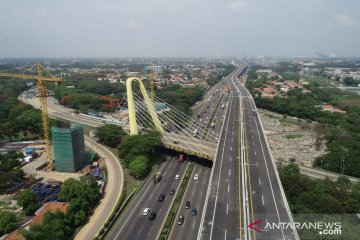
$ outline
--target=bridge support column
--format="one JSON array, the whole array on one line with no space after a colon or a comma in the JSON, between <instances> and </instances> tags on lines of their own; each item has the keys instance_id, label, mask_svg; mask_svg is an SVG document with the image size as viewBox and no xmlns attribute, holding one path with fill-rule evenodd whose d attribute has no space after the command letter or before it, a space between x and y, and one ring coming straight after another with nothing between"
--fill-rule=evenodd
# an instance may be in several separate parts
<instances>
[{"instance_id":1,"label":"bridge support column","mask_svg":"<svg viewBox=\"0 0 360 240\"><path fill-rule=\"evenodd\" d=\"M133 77L129 77L126 82L127 96L128 105L129 119L130 135L137 135L138 131L136 119L135 106L133 98L132 85L132 81L135 81L134 80L139 82L140 90L144 98L146 105L151 117L157 131L162 132L164 131L160 121L157 115L155 107L153 102L147 94L145 87L140 79Z\"/></svg>"}]
</instances>

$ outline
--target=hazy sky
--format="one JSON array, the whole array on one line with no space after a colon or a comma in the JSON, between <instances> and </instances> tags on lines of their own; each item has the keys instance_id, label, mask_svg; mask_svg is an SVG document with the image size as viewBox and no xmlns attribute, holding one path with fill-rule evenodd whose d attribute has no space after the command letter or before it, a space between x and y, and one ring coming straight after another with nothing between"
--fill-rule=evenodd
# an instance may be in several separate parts
<instances>
[{"instance_id":1,"label":"hazy sky","mask_svg":"<svg viewBox=\"0 0 360 240\"><path fill-rule=\"evenodd\" d=\"M273 55L288 56L313 55L317 51L336 54L340 56L360 56L360 0L354 0L189 0L0 0L0 57L121 57L142 56L153 57L176 56L242 56L249 53L253 55Z\"/></svg>"}]
</instances>

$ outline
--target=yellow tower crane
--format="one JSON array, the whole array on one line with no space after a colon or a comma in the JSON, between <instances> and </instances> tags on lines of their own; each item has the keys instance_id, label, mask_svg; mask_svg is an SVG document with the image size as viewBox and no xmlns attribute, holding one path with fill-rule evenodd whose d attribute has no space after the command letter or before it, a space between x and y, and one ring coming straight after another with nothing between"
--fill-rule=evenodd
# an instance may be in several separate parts
<instances>
[{"instance_id":1,"label":"yellow tower crane","mask_svg":"<svg viewBox=\"0 0 360 240\"><path fill-rule=\"evenodd\" d=\"M47 102L46 94L45 81L48 81L58 83L63 81L63 79L54 76L46 77L43 76L43 67L39 64L37 64L37 68L38 74L36 75L17 74L7 73L0 73L0 77L6 77L26 79L36 79L37 81L37 85L40 98L40 104L42 120L42 126L44 137L46 147L47 165L48 169L51 170L53 169L52 152L49 127L48 121Z\"/></svg>"},{"instance_id":2,"label":"yellow tower crane","mask_svg":"<svg viewBox=\"0 0 360 240\"><path fill-rule=\"evenodd\" d=\"M155 86L154 79L154 69L152 65L151 68L151 73L150 84L151 94L151 98L154 102L154 97L155 95L154 90Z\"/></svg>"}]
</instances>

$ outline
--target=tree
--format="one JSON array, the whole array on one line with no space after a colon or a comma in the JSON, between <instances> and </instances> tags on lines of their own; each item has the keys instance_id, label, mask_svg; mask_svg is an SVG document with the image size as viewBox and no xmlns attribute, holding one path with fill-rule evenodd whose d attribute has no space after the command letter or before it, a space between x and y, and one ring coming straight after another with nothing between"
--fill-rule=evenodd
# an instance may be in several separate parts
<instances>
[{"instance_id":1,"label":"tree","mask_svg":"<svg viewBox=\"0 0 360 240\"><path fill-rule=\"evenodd\" d=\"M130 162L129 166L129 170L130 174L138 179L141 178L145 177L148 173L150 169L149 165L149 161L147 157L145 156L137 156Z\"/></svg>"},{"instance_id":2,"label":"tree","mask_svg":"<svg viewBox=\"0 0 360 240\"><path fill-rule=\"evenodd\" d=\"M2 210L0 212L0 236L1 236L14 230L17 226L18 219L15 213L13 212Z\"/></svg>"},{"instance_id":3,"label":"tree","mask_svg":"<svg viewBox=\"0 0 360 240\"><path fill-rule=\"evenodd\" d=\"M122 137L126 135L127 134L123 131L122 127L111 124L107 124L103 126L102 126L97 129L95 134L99 141L104 143L106 145L112 147L117 147L121 142Z\"/></svg>"},{"instance_id":4,"label":"tree","mask_svg":"<svg viewBox=\"0 0 360 240\"><path fill-rule=\"evenodd\" d=\"M127 136L123 137L122 142L118 147L119 153L119 158L124 159L127 155L131 154L135 156L136 155L143 155L147 156L158 147L162 146L160 135L158 132L149 132L149 133L142 135L135 135Z\"/></svg>"},{"instance_id":5,"label":"tree","mask_svg":"<svg viewBox=\"0 0 360 240\"><path fill-rule=\"evenodd\" d=\"M28 240L57 240L70 239L73 231L70 227L66 225L66 221L64 213L58 211L55 212L50 212L46 213L43 220L41 224L34 224L30 226L29 230L24 229L20 231L24 237Z\"/></svg>"},{"instance_id":6,"label":"tree","mask_svg":"<svg viewBox=\"0 0 360 240\"><path fill-rule=\"evenodd\" d=\"M33 215L36 209L37 210L39 206L39 205L36 199L36 197L34 193L31 190L27 189L19 193L17 197L17 202L23 209L26 215Z\"/></svg>"},{"instance_id":7,"label":"tree","mask_svg":"<svg viewBox=\"0 0 360 240\"><path fill-rule=\"evenodd\" d=\"M70 221L69 222L75 226L79 226L86 218L87 215L91 212L93 208L96 204L100 196L99 187L95 178L91 176L83 176L78 180L71 178L65 180L62 186L59 198L65 201L70 202L70 206L66 214L66 218Z\"/></svg>"}]
</instances>

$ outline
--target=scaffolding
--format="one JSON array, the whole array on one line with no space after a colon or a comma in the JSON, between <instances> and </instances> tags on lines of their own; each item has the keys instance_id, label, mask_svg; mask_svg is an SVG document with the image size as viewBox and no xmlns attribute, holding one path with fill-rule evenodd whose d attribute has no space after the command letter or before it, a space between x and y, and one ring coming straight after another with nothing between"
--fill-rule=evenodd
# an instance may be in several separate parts
<instances>
[{"instance_id":1,"label":"scaffolding","mask_svg":"<svg viewBox=\"0 0 360 240\"><path fill-rule=\"evenodd\" d=\"M55 169L56 171L71 172L75 172L87 164L85 153L85 149L83 129L81 125L77 124L70 127L52 127L51 132L53 147L53 156Z\"/></svg>"}]
</instances>

